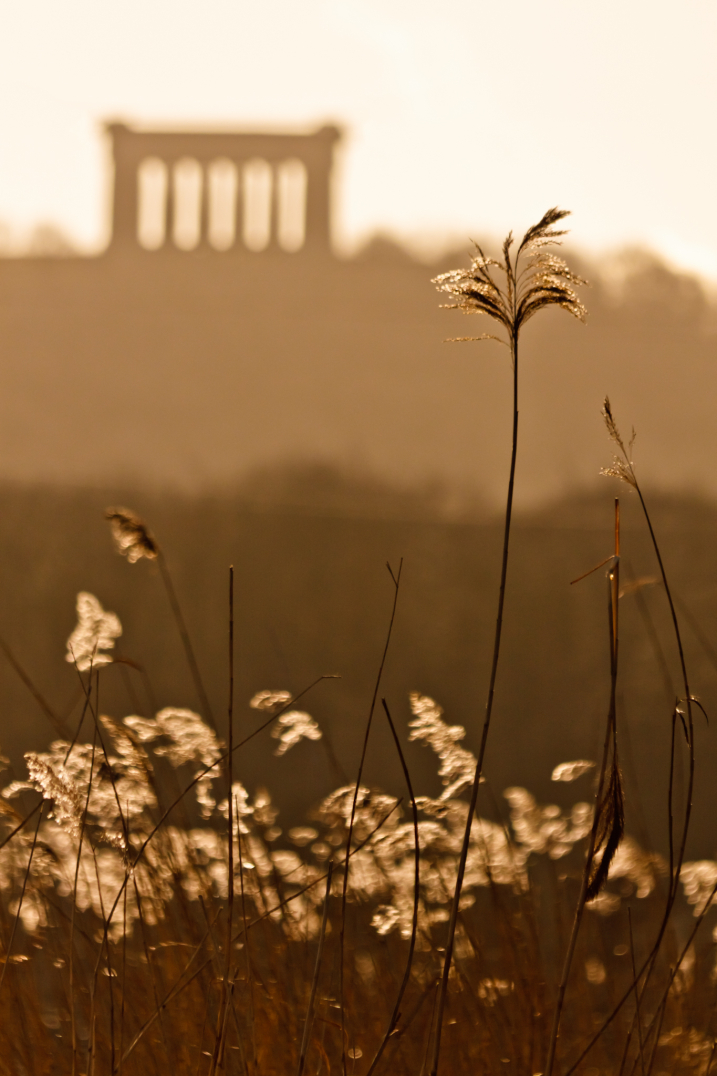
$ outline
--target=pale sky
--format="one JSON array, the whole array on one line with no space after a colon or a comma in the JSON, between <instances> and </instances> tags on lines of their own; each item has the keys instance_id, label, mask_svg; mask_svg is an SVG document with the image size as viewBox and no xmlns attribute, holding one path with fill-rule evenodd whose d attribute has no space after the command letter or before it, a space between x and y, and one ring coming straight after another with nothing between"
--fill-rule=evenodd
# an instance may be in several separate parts
<instances>
[{"instance_id":1,"label":"pale sky","mask_svg":"<svg viewBox=\"0 0 717 1076\"><path fill-rule=\"evenodd\" d=\"M717 281L717 2L711 0L553 0L491 0L260 0L0 0L0 217L18 236L40 221L53 221L88 249L103 244L107 227L108 175L100 121L112 117L149 125L309 127L331 119L347 127L341 159L337 225L344 243L351 246L375 230L420 237L485 235L523 229L554 203L571 209L574 240L589 252L642 243Z\"/></svg>"}]
</instances>

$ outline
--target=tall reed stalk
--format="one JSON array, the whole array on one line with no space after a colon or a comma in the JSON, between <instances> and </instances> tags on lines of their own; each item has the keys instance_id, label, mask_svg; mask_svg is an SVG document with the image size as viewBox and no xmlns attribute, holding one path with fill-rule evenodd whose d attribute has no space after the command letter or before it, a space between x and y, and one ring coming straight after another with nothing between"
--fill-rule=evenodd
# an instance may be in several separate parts
<instances>
[{"instance_id":1,"label":"tall reed stalk","mask_svg":"<svg viewBox=\"0 0 717 1076\"><path fill-rule=\"evenodd\" d=\"M617 449L612 465L600 472L607 476L618 478L637 493L659 569L661 581L667 598L680 667L684 696L676 701L672 716L671 733L670 772L668 795L669 884L665 908L652 947L637 973L634 983L622 997L565 1075L571 1076L615 1018L634 989L639 1002L644 995L661 947L677 895L680 875L684 861L691 819L695 772L694 723L694 705L701 706L691 690L683 642L675 604L655 529L631 457L635 436L634 429L627 445L622 437L612 412L609 398L605 397L602 412L608 433ZM681 716L689 754L689 770L682 830L675 854L673 810L673 777L676 717ZM638 986L643 976L642 987Z\"/></svg>"},{"instance_id":2,"label":"tall reed stalk","mask_svg":"<svg viewBox=\"0 0 717 1076\"><path fill-rule=\"evenodd\" d=\"M619 640L619 619L620 523L619 500L615 500L615 553L609 560L608 578L608 619L610 650L610 694L602 763L595 796L595 807L580 890L557 996L544 1076L552 1076L565 996L583 916L587 903L596 897L607 880L610 864L624 834L624 815L622 779L619 766L617 738L617 683ZM597 856L601 851L602 857L597 862Z\"/></svg>"},{"instance_id":3,"label":"tall reed stalk","mask_svg":"<svg viewBox=\"0 0 717 1076\"><path fill-rule=\"evenodd\" d=\"M210 1070L210 1076L214 1074L220 1064L228 1009L231 1004L233 985L231 978L232 969L231 964L234 896L233 771L233 714L234 692L234 568L231 564L229 572L228 605L229 609L228 626L228 701L226 777L227 785L227 911L224 972L222 980L219 1006L218 1010L214 1050Z\"/></svg>"},{"instance_id":4,"label":"tall reed stalk","mask_svg":"<svg viewBox=\"0 0 717 1076\"><path fill-rule=\"evenodd\" d=\"M478 759L458 866L455 890L450 914L443 967L436 1008L435 1031L429 1071L432 1076L437 1076L440 1055L441 1039L461 896L470 845L471 829L476 807L492 714L501 643L518 443L519 338L522 328L540 309L550 306L561 307L580 320L585 318L585 310L572 286L586 283L569 269L563 260L546 251L547 246L559 245L559 237L567 233L554 227L568 215L567 211L551 208L539 222L527 230L515 253L512 257L513 236L509 234L503 244L502 262L486 256L478 244L469 269L451 271L434 279L437 287L455 299L446 307L468 314L486 315L498 323L504 335L485 334L475 337L455 338L461 340L495 340L509 347L513 374L512 397L512 445L504 528L497 614L489 684ZM504 276L504 285L495 282L494 269Z\"/></svg>"},{"instance_id":5,"label":"tall reed stalk","mask_svg":"<svg viewBox=\"0 0 717 1076\"><path fill-rule=\"evenodd\" d=\"M342 1049L342 1068L343 1076L347 1076L346 1054L345 1003L345 947L346 915L351 849L358 800L375 709L392 635L396 614L404 558L400 559L398 571L395 575L388 561L386 565L394 586L393 602L384 646L377 674L365 729L356 782L353 792L350 815L347 830L345 859L342 884L339 939L339 995Z\"/></svg>"}]
</instances>

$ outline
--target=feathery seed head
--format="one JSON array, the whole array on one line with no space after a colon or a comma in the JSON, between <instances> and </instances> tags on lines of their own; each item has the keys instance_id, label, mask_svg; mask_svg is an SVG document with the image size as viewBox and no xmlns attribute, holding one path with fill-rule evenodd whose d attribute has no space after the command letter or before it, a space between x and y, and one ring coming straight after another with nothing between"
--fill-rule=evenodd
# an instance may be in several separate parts
<instances>
[{"instance_id":1,"label":"feathery seed head","mask_svg":"<svg viewBox=\"0 0 717 1076\"><path fill-rule=\"evenodd\" d=\"M602 414L610 439L619 447L619 454L614 455L612 465L606 468L601 468L600 474L609 477L615 477L624 482L635 490L637 485L631 454L637 433L633 430L629 444L626 446L621 436L612 412L609 399L606 395L603 403Z\"/></svg>"},{"instance_id":2,"label":"feathery seed head","mask_svg":"<svg viewBox=\"0 0 717 1076\"><path fill-rule=\"evenodd\" d=\"M267 712L271 714L276 713L291 700L292 696L290 692L282 690L264 690L255 694L250 701L250 707Z\"/></svg>"},{"instance_id":3,"label":"feathery seed head","mask_svg":"<svg viewBox=\"0 0 717 1076\"><path fill-rule=\"evenodd\" d=\"M25 755L30 782L42 794L43 798L52 801L51 817L54 817L58 824L65 827L74 839L79 835L82 812L82 803L80 794L71 777L60 767L54 768L44 755L29 753Z\"/></svg>"},{"instance_id":4,"label":"feathery seed head","mask_svg":"<svg viewBox=\"0 0 717 1076\"><path fill-rule=\"evenodd\" d=\"M572 782L595 767L595 762L587 760L575 760L577 761L565 762L560 764L553 769L551 776L551 780L555 782Z\"/></svg>"},{"instance_id":5,"label":"feathery seed head","mask_svg":"<svg viewBox=\"0 0 717 1076\"><path fill-rule=\"evenodd\" d=\"M131 564L142 558L156 559L159 553L159 548L144 522L134 513L130 510L125 508L108 508L105 513L105 518L110 522L112 533L118 552L126 557Z\"/></svg>"},{"instance_id":6,"label":"feathery seed head","mask_svg":"<svg viewBox=\"0 0 717 1076\"><path fill-rule=\"evenodd\" d=\"M486 256L478 243L474 244L476 252L469 269L452 270L432 280L439 290L447 293L454 300L445 306L469 314L484 314L497 321L513 340L521 327L543 307L556 306L563 308L581 321L585 319L586 311L573 287L588 283L572 272L561 258L545 252L546 247L559 244L558 239L566 232L553 227L569 213L555 208L549 210L537 224L528 229L512 258L513 237L511 232L502 245L503 262ZM455 338L462 340L494 339L506 344L504 337L489 334L474 337ZM496 281L493 270L498 270L505 278L502 285Z\"/></svg>"},{"instance_id":7,"label":"feathery seed head","mask_svg":"<svg viewBox=\"0 0 717 1076\"><path fill-rule=\"evenodd\" d=\"M636 481L631 469L631 465L626 463L618 456L614 456L612 465L608 467L600 469L600 474L607 477L614 477L624 482L632 488L636 488Z\"/></svg>"},{"instance_id":8,"label":"feathery seed head","mask_svg":"<svg viewBox=\"0 0 717 1076\"><path fill-rule=\"evenodd\" d=\"M708 906L713 903L717 884L717 862L706 860L683 863L680 877L688 903L694 906L694 916L696 917L703 913Z\"/></svg>"},{"instance_id":9,"label":"feathery seed head","mask_svg":"<svg viewBox=\"0 0 717 1076\"><path fill-rule=\"evenodd\" d=\"M166 707L156 715L156 723L159 735L165 737L167 742L155 748L155 754L167 757L175 767L196 760L207 766L214 764L221 756L221 747L215 733L202 719L199 715L188 709L172 707ZM139 729L136 717L131 727L136 733Z\"/></svg>"},{"instance_id":10,"label":"feathery seed head","mask_svg":"<svg viewBox=\"0 0 717 1076\"><path fill-rule=\"evenodd\" d=\"M113 659L100 651L113 648L116 640L122 633L122 626L116 614L105 611L97 598L89 592L79 592L76 601L78 623L67 641L66 661L74 663L79 671L83 671L110 663Z\"/></svg>"},{"instance_id":11,"label":"feathery seed head","mask_svg":"<svg viewBox=\"0 0 717 1076\"><path fill-rule=\"evenodd\" d=\"M411 692L410 703L414 718L409 724L410 729L409 740L421 740L428 744L441 760L442 764L439 773L446 787L439 798L439 803L451 800L473 782L477 763L476 757L470 752L458 745L458 741L465 737L465 729L461 726L449 726L443 720L443 710L434 700L417 692Z\"/></svg>"},{"instance_id":12,"label":"feathery seed head","mask_svg":"<svg viewBox=\"0 0 717 1076\"><path fill-rule=\"evenodd\" d=\"M301 711L290 711L280 716L271 731L271 736L280 741L275 752L277 756L283 755L292 747L303 739L318 740L322 738L322 732L318 725L309 714Z\"/></svg>"}]
</instances>

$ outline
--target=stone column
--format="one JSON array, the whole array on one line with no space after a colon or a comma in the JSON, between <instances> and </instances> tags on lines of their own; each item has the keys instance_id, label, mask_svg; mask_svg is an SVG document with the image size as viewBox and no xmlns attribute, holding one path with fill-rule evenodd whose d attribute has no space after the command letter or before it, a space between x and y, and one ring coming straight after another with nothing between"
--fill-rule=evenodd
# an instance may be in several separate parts
<instances>
[{"instance_id":1,"label":"stone column","mask_svg":"<svg viewBox=\"0 0 717 1076\"><path fill-rule=\"evenodd\" d=\"M306 234L304 249L313 252L329 253L331 248L331 205L332 199L331 180L334 146L341 136L340 129L327 125L314 135L311 146L303 159L307 169L306 218L305 224Z\"/></svg>"},{"instance_id":2,"label":"stone column","mask_svg":"<svg viewBox=\"0 0 717 1076\"><path fill-rule=\"evenodd\" d=\"M169 247L174 248L174 212L175 202L174 179L174 167L176 162L171 159L164 161L167 169L167 179L166 198L164 210L165 224L165 232L164 247Z\"/></svg>"},{"instance_id":3,"label":"stone column","mask_svg":"<svg viewBox=\"0 0 717 1076\"><path fill-rule=\"evenodd\" d=\"M112 150L114 166L114 183L112 233L111 243L113 248L127 250L137 248L138 200L138 164L133 151L132 132L122 123L112 123L107 125L106 129L112 141Z\"/></svg>"}]
</instances>

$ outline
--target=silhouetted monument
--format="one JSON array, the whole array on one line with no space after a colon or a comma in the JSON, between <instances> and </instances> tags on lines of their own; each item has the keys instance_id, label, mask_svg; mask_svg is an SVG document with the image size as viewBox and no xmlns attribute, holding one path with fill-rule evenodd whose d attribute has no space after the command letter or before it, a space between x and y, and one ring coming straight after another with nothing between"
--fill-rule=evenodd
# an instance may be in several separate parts
<instances>
[{"instance_id":1,"label":"silhouetted monument","mask_svg":"<svg viewBox=\"0 0 717 1076\"><path fill-rule=\"evenodd\" d=\"M325 126L310 134L286 134L251 132L183 132L136 130L119 123L108 124L115 168L113 224L111 251L144 248L187 251L204 244L218 251L258 251L274 245L289 252L301 251L329 253L331 243L330 205L333 152L341 133L337 127Z\"/></svg>"}]
</instances>

